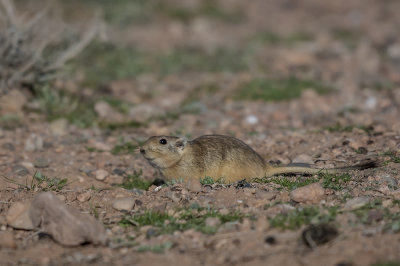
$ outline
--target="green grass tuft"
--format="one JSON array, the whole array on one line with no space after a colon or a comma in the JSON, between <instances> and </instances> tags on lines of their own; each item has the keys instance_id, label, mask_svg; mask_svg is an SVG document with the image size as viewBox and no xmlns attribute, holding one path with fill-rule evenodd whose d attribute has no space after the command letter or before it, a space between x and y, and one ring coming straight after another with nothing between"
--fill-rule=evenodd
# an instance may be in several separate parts
<instances>
[{"instance_id":1,"label":"green grass tuft","mask_svg":"<svg viewBox=\"0 0 400 266\"><path fill-rule=\"evenodd\" d=\"M118 186L122 187L126 189L134 189L134 188L138 189L147 190L152 184L152 182L150 181L145 180L141 178L142 172L142 170L141 170L138 172L135 171L134 174L124 177L123 183L118 185Z\"/></svg>"},{"instance_id":2,"label":"green grass tuft","mask_svg":"<svg viewBox=\"0 0 400 266\"><path fill-rule=\"evenodd\" d=\"M208 217L218 217L222 224L229 222L241 220L245 215L238 212L234 212L227 214L221 214L216 210L210 209L206 209L199 207L185 209L180 211L178 217L171 216L166 213L147 211L141 214L136 214L132 216L127 216L121 220L120 225L123 226L129 226L133 225L139 227L149 225L156 227L157 234L170 234L176 231L185 231L189 229L193 229L208 234L213 234L218 230L219 226L212 227L206 226L205 221Z\"/></svg>"},{"instance_id":3,"label":"green grass tuft","mask_svg":"<svg viewBox=\"0 0 400 266\"><path fill-rule=\"evenodd\" d=\"M302 209L297 209L293 211L286 213L281 213L270 219L270 223L272 227L275 227L283 229L291 229L291 230L299 228L304 225L314 224L327 223L334 221L338 212L338 207L332 207L325 210L321 210L316 207L307 207Z\"/></svg>"}]
</instances>

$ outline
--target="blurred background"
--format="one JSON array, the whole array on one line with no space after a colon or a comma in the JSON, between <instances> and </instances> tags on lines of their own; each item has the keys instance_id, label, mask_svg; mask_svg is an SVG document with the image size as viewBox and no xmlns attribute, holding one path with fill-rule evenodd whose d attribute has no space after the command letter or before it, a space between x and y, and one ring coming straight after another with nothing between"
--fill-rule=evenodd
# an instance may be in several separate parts
<instances>
[{"instance_id":1,"label":"blurred background","mask_svg":"<svg viewBox=\"0 0 400 266\"><path fill-rule=\"evenodd\" d=\"M305 126L342 129L357 127L367 128L378 125L396 130L400 127L396 119L399 102L400 38L398 33L400 18L395 12L400 9L400 2L395 0L320 1L316 0L254 0L250 1L230 0L130 0L12 1L2 0L1 8L0 63L1 92L0 105L0 126L9 128L34 121L55 121L60 119L77 128L93 127L108 130L131 129L143 135L166 134L196 135L210 133L221 133L242 136L248 134L266 134L274 128L301 128Z\"/></svg>"}]
</instances>

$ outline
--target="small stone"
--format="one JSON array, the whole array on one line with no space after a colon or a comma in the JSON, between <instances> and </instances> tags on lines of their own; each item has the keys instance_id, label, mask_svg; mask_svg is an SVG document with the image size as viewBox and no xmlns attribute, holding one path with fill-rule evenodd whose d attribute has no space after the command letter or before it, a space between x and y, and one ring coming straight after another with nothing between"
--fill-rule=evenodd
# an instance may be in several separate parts
<instances>
[{"instance_id":1,"label":"small stone","mask_svg":"<svg viewBox=\"0 0 400 266\"><path fill-rule=\"evenodd\" d=\"M290 198L294 201L302 203L308 202L312 202L315 203L320 201L324 198L325 194L325 190L320 183L315 183L308 185L298 188L294 190L290 193Z\"/></svg>"},{"instance_id":2,"label":"small stone","mask_svg":"<svg viewBox=\"0 0 400 266\"><path fill-rule=\"evenodd\" d=\"M101 169L97 170L96 170L95 174L95 178L98 180L102 181L106 179L105 178L110 174L105 170Z\"/></svg>"},{"instance_id":3,"label":"small stone","mask_svg":"<svg viewBox=\"0 0 400 266\"><path fill-rule=\"evenodd\" d=\"M150 238L157 235L157 230L152 227L148 228L150 229L147 229L146 233L146 237L149 238Z\"/></svg>"},{"instance_id":4,"label":"small stone","mask_svg":"<svg viewBox=\"0 0 400 266\"><path fill-rule=\"evenodd\" d=\"M53 121L50 125L50 129L53 134L58 136L62 136L66 134L67 132L68 121L65 119L60 119Z\"/></svg>"},{"instance_id":5,"label":"small stone","mask_svg":"<svg viewBox=\"0 0 400 266\"><path fill-rule=\"evenodd\" d=\"M336 228L335 228L330 225L325 224L321 224L319 225L311 225L304 229L302 233L302 239L304 243L308 246L312 248L316 248L316 246L321 245L328 242L332 240L338 236L338 232Z\"/></svg>"},{"instance_id":6,"label":"small stone","mask_svg":"<svg viewBox=\"0 0 400 266\"><path fill-rule=\"evenodd\" d=\"M389 175L385 175L380 181L379 179L379 183L382 184L387 184L389 188L396 189L397 189L398 185L398 181L394 178Z\"/></svg>"},{"instance_id":7,"label":"small stone","mask_svg":"<svg viewBox=\"0 0 400 266\"><path fill-rule=\"evenodd\" d=\"M197 193L202 191L202 186L199 180L197 179L192 179L187 182L186 188L190 191L195 192Z\"/></svg>"},{"instance_id":8,"label":"small stone","mask_svg":"<svg viewBox=\"0 0 400 266\"><path fill-rule=\"evenodd\" d=\"M10 151L14 151L15 150L15 146L11 143L4 143L3 145L2 143L2 148L3 148Z\"/></svg>"},{"instance_id":9,"label":"small stone","mask_svg":"<svg viewBox=\"0 0 400 266\"><path fill-rule=\"evenodd\" d=\"M39 157L35 160L34 165L37 168L45 168L49 166L50 162L50 160L48 158L44 157Z\"/></svg>"},{"instance_id":10,"label":"small stone","mask_svg":"<svg viewBox=\"0 0 400 266\"><path fill-rule=\"evenodd\" d=\"M15 239L13 233L9 231L4 231L6 232L0 232L0 248L10 248L14 249L17 247Z\"/></svg>"},{"instance_id":11,"label":"small stone","mask_svg":"<svg viewBox=\"0 0 400 266\"><path fill-rule=\"evenodd\" d=\"M25 150L30 152L35 151L42 150L44 145L44 142L42 137L35 134L31 134L28 138L25 143Z\"/></svg>"},{"instance_id":12,"label":"small stone","mask_svg":"<svg viewBox=\"0 0 400 266\"><path fill-rule=\"evenodd\" d=\"M221 209L220 208L219 213L222 215L227 215L231 212L227 209L225 208Z\"/></svg>"},{"instance_id":13,"label":"small stone","mask_svg":"<svg viewBox=\"0 0 400 266\"><path fill-rule=\"evenodd\" d=\"M135 200L131 198L120 198L116 200L115 200L112 205L113 208L120 211L130 211L133 209L135 202Z\"/></svg>"},{"instance_id":14,"label":"small stone","mask_svg":"<svg viewBox=\"0 0 400 266\"><path fill-rule=\"evenodd\" d=\"M80 171L86 174L86 175L90 175L90 173L94 171L94 169L90 167L86 166L83 166L79 168L79 172Z\"/></svg>"},{"instance_id":15,"label":"small stone","mask_svg":"<svg viewBox=\"0 0 400 266\"><path fill-rule=\"evenodd\" d=\"M34 229L34 228L33 224L29 216L29 212L30 204L29 202L17 202L13 204L12 205L8 211L6 218L7 222L8 225L14 228L19 229L30 230Z\"/></svg>"},{"instance_id":16,"label":"small stone","mask_svg":"<svg viewBox=\"0 0 400 266\"><path fill-rule=\"evenodd\" d=\"M349 199L345 204L343 208L343 210L348 211L350 211L358 209L364 206L370 202L370 198L368 197L354 197L356 198Z\"/></svg>"},{"instance_id":17,"label":"small stone","mask_svg":"<svg viewBox=\"0 0 400 266\"><path fill-rule=\"evenodd\" d=\"M124 119L122 114L121 114L112 107L106 102L104 101L100 101L95 104L94 109L98 116L102 119L109 122L122 122Z\"/></svg>"},{"instance_id":18,"label":"small stone","mask_svg":"<svg viewBox=\"0 0 400 266\"><path fill-rule=\"evenodd\" d=\"M254 115L248 115L247 117L246 115L245 122L250 125L254 125L258 123L259 121L258 117Z\"/></svg>"},{"instance_id":19,"label":"small stone","mask_svg":"<svg viewBox=\"0 0 400 266\"><path fill-rule=\"evenodd\" d=\"M60 201L65 202L66 201L66 197L65 196L61 194L57 194L56 196Z\"/></svg>"},{"instance_id":20,"label":"small stone","mask_svg":"<svg viewBox=\"0 0 400 266\"><path fill-rule=\"evenodd\" d=\"M314 160L313 159L310 155L305 154L301 154L297 156L291 161L294 163L301 163L314 164Z\"/></svg>"},{"instance_id":21,"label":"small stone","mask_svg":"<svg viewBox=\"0 0 400 266\"><path fill-rule=\"evenodd\" d=\"M208 217L207 219L206 217L205 224L206 226L211 227L215 227L221 224L221 222L219 218L215 217Z\"/></svg>"},{"instance_id":22,"label":"small stone","mask_svg":"<svg viewBox=\"0 0 400 266\"><path fill-rule=\"evenodd\" d=\"M271 191L267 191L264 189L257 189L255 195L256 193L257 198L259 198L265 200L271 200L275 198L277 194L276 192Z\"/></svg>"},{"instance_id":23,"label":"small stone","mask_svg":"<svg viewBox=\"0 0 400 266\"><path fill-rule=\"evenodd\" d=\"M367 219L367 222L370 223L377 222L383 219L384 217L383 213L379 210L374 209L370 211L369 211Z\"/></svg>"},{"instance_id":24,"label":"small stone","mask_svg":"<svg viewBox=\"0 0 400 266\"><path fill-rule=\"evenodd\" d=\"M116 168L112 170L112 173L117 175L121 176L125 174L125 170L118 168Z\"/></svg>"},{"instance_id":25,"label":"small stone","mask_svg":"<svg viewBox=\"0 0 400 266\"><path fill-rule=\"evenodd\" d=\"M21 165L15 165L12 170L13 172L14 173L20 176L24 176L28 174L29 174L29 170L23 166Z\"/></svg>"},{"instance_id":26,"label":"small stone","mask_svg":"<svg viewBox=\"0 0 400 266\"><path fill-rule=\"evenodd\" d=\"M84 202L88 201L91 197L91 195L89 191L85 191L87 192L82 193L77 196L77 200L80 202Z\"/></svg>"},{"instance_id":27,"label":"small stone","mask_svg":"<svg viewBox=\"0 0 400 266\"><path fill-rule=\"evenodd\" d=\"M133 107L129 110L129 116L136 121L141 122L145 122L151 118L156 117L160 117L165 116L165 111L157 106L153 105L145 104L140 104Z\"/></svg>"}]
</instances>

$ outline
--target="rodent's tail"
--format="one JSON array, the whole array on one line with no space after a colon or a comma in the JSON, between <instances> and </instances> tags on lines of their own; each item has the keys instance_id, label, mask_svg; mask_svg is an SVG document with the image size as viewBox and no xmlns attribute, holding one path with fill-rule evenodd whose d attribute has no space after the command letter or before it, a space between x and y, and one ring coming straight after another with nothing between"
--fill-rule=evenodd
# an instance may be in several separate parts
<instances>
[{"instance_id":1,"label":"rodent's tail","mask_svg":"<svg viewBox=\"0 0 400 266\"><path fill-rule=\"evenodd\" d=\"M347 172L353 170L361 170L365 169L378 167L379 165L378 161L370 161L366 162L351 166L335 168L327 169L312 168L308 167L298 166L294 166L272 167L267 167L265 176L268 177L280 174L309 174L328 173L332 174L333 173L340 173Z\"/></svg>"}]
</instances>

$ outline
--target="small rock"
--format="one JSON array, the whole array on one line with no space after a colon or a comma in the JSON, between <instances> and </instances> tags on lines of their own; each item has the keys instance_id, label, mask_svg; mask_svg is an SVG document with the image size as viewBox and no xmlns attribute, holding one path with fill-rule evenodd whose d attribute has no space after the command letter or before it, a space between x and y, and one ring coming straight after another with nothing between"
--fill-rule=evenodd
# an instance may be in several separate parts
<instances>
[{"instance_id":1,"label":"small rock","mask_svg":"<svg viewBox=\"0 0 400 266\"><path fill-rule=\"evenodd\" d=\"M398 186L398 181L394 178L389 175L385 175L380 181L379 179L379 183L382 184L387 184L389 188L396 189Z\"/></svg>"},{"instance_id":2,"label":"small rock","mask_svg":"<svg viewBox=\"0 0 400 266\"><path fill-rule=\"evenodd\" d=\"M50 160L48 158L44 157L39 157L35 160L34 165L37 168L45 168L49 166L50 162Z\"/></svg>"},{"instance_id":3,"label":"small rock","mask_svg":"<svg viewBox=\"0 0 400 266\"><path fill-rule=\"evenodd\" d=\"M156 117L161 117L166 115L165 111L159 107L147 104L140 104L133 107L129 110L129 116L136 121L141 122L145 122L151 118Z\"/></svg>"},{"instance_id":4,"label":"small rock","mask_svg":"<svg viewBox=\"0 0 400 266\"><path fill-rule=\"evenodd\" d=\"M110 174L105 170L101 169L97 170L96 170L95 174L95 178L98 180L102 181L106 179L105 178Z\"/></svg>"},{"instance_id":5,"label":"small rock","mask_svg":"<svg viewBox=\"0 0 400 266\"><path fill-rule=\"evenodd\" d=\"M258 117L254 115L248 115L247 117L246 115L245 122L250 125L254 125L258 123L259 121Z\"/></svg>"},{"instance_id":6,"label":"small rock","mask_svg":"<svg viewBox=\"0 0 400 266\"><path fill-rule=\"evenodd\" d=\"M67 132L68 121L65 119L60 119L53 121L50 125L50 129L53 134L58 136L62 136L66 134Z\"/></svg>"},{"instance_id":7,"label":"small rock","mask_svg":"<svg viewBox=\"0 0 400 266\"><path fill-rule=\"evenodd\" d=\"M7 149L5 150L13 151L15 150L15 146L11 143L7 143L9 142L2 144L2 148Z\"/></svg>"},{"instance_id":8,"label":"small rock","mask_svg":"<svg viewBox=\"0 0 400 266\"><path fill-rule=\"evenodd\" d=\"M29 202L17 202L13 204L12 205L8 211L6 218L7 224L12 227L17 229L32 230L34 229L34 226L29 216L29 212L30 204Z\"/></svg>"},{"instance_id":9,"label":"small rock","mask_svg":"<svg viewBox=\"0 0 400 266\"><path fill-rule=\"evenodd\" d=\"M219 218L215 217L208 217L207 219L206 217L205 224L206 226L211 227L215 227L221 224L221 222Z\"/></svg>"},{"instance_id":10,"label":"small rock","mask_svg":"<svg viewBox=\"0 0 400 266\"><path fill-rule=\"evenodd\" d=\"M294 201L303 203L307 202L311 202L315 203L320 201L324 198L325 194L325 190L320 183L315 183L308 185L298 188L294 190L290 193L290 198Z\"/></svg>"},{"instance_id":11,"label":"small rock","mask_svg":"<svg viewBox=\"0 0 400 266\"><path fill-rule=\"evenodd\" d=\"M13 249L17 247L15 239L13 233L9 231L3 231L5 232L0 232L0 248L11 248Z\"/></svg>"},{"instance_id":12,"label":"small rock","mask_svg":"<svg viewBox=\"0 0 400 266\"><path fill-rule=\"evenodd\" d=\"M91 195L89 191L85 191L87 192L82 193L77 196L77 200L80 202L84 202L88 201L91 197Z\"/></svg>"},{"instance_id":13,"label":"small rock","mask_svg":"<svg viewBox=\"0 0 400 266\"><path fill-rule=\"evenodd\" d=\"M61 194L57 194L56 196L60 201L65 202L66 201L66 197L65 196Z\"/></svg>"},{"instance_id":14,"label":"small rock","mask_svg":"<svg viewBox=\"0 0 400 266\"><path fill-rule=\"evenodd\" d=\"M321 224L319 225L311 225L304 229L302 233L302 239L304 243L308 246L312 248L316 248L317 246L328 242L332 240L337 237L338 233L337 229L329 225L325 224Z\"/></svg>"},{"instance_id":15,"label":"small rock","mask_svg":"<svg viewBox=\"0 0 400 266\"><path fill-rule=\"evenodd\" d=\"M106 102L104 101L100 101L95 104L94 109L99 117L104 120L110 122L122 122L124 119L122 114L121 114L113 108Z\"/></svg>"},{"instance_id":16,"label":"small rock","mask_svg":"<svg viewBox=\"0 0 400 266\"><path fill-rule=\"evenodd\" d=\"M15 165L12 170L13 172L14 173L20 176L24 176L28 174L29 174L29 170L23 166L21 165Z\"/></svg>"},{"instance_id":17,"label":"small rock","mask_svg":"<svg viewBox=\"0 0 400 266\"><path fill-rule=\"evenodd\" d=\"M90 175L90 173L94 171L94 169L90 167L86 166L83 166L79 168L79 172L80 171L86 174L86 175Z\"/></svg>"},{"instance_id":18,"label":"small rock","mask_svg":"<svg viewBox=\"0 0 400 266\"><path fill-rule=\"evenodd\" d=\"M44 145L44 142L42 137L35 134L31 134L28 138L25 143L25 150L30 152L35 151L42 150Z\"/></svg>"},{"instance_id":19,"label":"small rock","mask_svg":"<svg viewBox=\"0 0 400 266\"><path fill-rule=\"evenodd\" d=\"M103 224L90 215L82 213L75 209L66 205L57 198L56 195L51 192L44 192L36 196L32 202L29 211L29 216L32 222L35 227L40 227L41 231L52 236L53 239L59 243L66 246L73 246L85 243L89 243L105 245L108 241L105 229Z\"/></svg>"},{"instance_id":20,"label":"small rock","mask_svg":"<svg viewBox=\"0 0 400 266\"><path fill-rule=\"evenodd\" d=\"M313 159L310 155L305 154L301 154L297 156L291 161L294 163L301 163L314 164L314 160Z\"/></svg>"},{"instance_id":21,"label":"small rock","mask_svg":"<svg viewBox=\"0 0 400 266\"><path fill-rule=\"evenodd\" d=\"M157 233L158 233L156 229L152 227L151 227L147 229L146 234L146 238L150 238L157 235Z\"/></svg>"},{"instance_id":22,"label":"small rock","mask_svg":"<svg viewBox=\"0 0 400 266\"><path fill-rule=\"evenodd\" d=\"M112 205L113 208L120 211L130 211L133 209L135 202L135 200L131 198L120 198L116 200L115 200Z\"/></svg>"},{"instance_id":23,"label":"small rock","mask_svg":"<svg viewBox=\"0 0 400 266\"><path fill-rule=\"evenodd\" d=\"M347 211L351 211L357 209L358 209L364 206L370 202L370 198L368 197L354 197L356 198L349 199L345 204L343 208L343 210Z\"/></svg>"},{"instance_id":24,"label":"small rock","mask_svg":"<svg viewBox=\"0 0 400 266\"><path fill-rule=\"evenodd\" d=\"M196 192L201 192L202 190L202 186L199 180L197 179L192 179L187 182L186 187L189 191L195 192L198 193Z\"/></svg>"},{"instance_id":25,"label":"small rock","mask_svg":"<svg viewBox=\"0 0 400 266\"><path fill-rule=\"evenodd\" d=\"M256 195L257 197L262 199L265 200L271 200L275 198L277 194L276 192L268 191L267 191L263 189L259 189L257 190L256 191Z\"/></svg>"},{"instance_id":26,"label":"small rock","mask_svg":"<svg viewBox=\"0 0 400 266\"><path fill-rule=\"evenodd\" d=\"M383 213L379 210L374 209L370 211L369 211L367 219L367 222L370 223L376 222L382 220L384 217Z\"/></svg>"},{"instance_id":27,"label":"small rock","mask_svg":"<svg viewBox=\"0 0 400 266\"><path fill-rule=\"evenodd\" d=\"M125 174L125 170L118 168L116 168L112 170L112 173L117 175L121 176Z\"/></svg>"}]
</instances>

